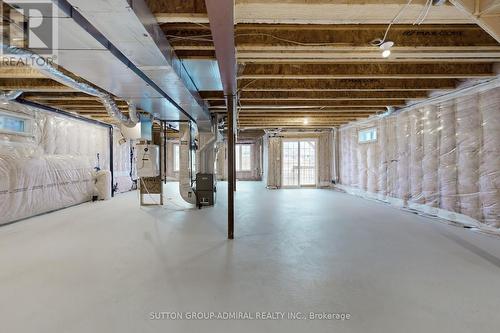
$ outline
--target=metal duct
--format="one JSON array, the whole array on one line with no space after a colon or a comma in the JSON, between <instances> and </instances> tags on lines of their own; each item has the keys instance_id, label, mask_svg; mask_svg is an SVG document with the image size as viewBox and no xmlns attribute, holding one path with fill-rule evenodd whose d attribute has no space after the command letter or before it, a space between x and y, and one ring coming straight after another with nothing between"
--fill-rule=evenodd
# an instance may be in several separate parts
<instances>
[{"instance_id":1,"label":"metal duct","mask_svg":"<svg viewBox=\"0 0 500 333\"><path fill-rule=\"evenodd\" d=\"M192 185L193 181L193 165L195 165L194 160L196 156L193 151L194 141L197 130L192 126L197 126L193 123L189 122L181 122L179 125L179 135L180 139L179 146L179 188L181 196L185 201L191 204L196 204L196 196Z\"/></svg>"},{"instance_id":2,"label":"metal duct","mask_svg":"<svg viewBox=\"0 0 500 333\"><path fill-rule=\"evenodd\" d=\"M200 148L197 153L197 171L201 173L214 173L214 164L216 152L216 143L217 137L216 133L209 132L207 133L200 133L200 142L201 140Z\"/></svg>"},{"instance_id":3,"label":"metal duct","mask_svg":"<svg viewBox=\"0 0 500 333\"><path fill-rule=\"evenodd\" d=\"M130 117L128 117L120 111L111 95L93 87L85 83L79 82L68 76L52 66L43 58L31 51L2 44L2 48L3 54L8 55L9 60L17 60L38 70L50 78L66 86L98 98L103 104L108 114L113 118L119 120L125 127L134 127L138 121L137 111L134 105L129 102L129 113Z\"/></svg>"},{"instance_id":4,"label":"metal duct","mask_svg":"<svg viewBox=\"0 0 500 333\"><path fill-rule=\"evenodd\" d=\"M59 6L66 7L65 12L83 28L99 41L112 54L132 71L135 75L127 75L125 82L117 86L117 96L131 96L138 106L160 119L177 120L191 120L197 122L211 119L208 109L208 103L199 96L197 89L182 62L176 55L148 6L145 0L58 0ZM141 79L148 85L133 90L129 89L131 79L137 78ZM103 78L95 77L95 84L101 86L107 81ZM125 76L124 72L115 75ZM204 127L198 124L199 129Z\"/></svg>"},{"instance_id":5,"label":"metal duct","mask_svg":"<svg viewBox=\"0 0 500 333\"><path fill-rule=\"evenodd\" d=\"M0 94L0 100L5 101L11 101L17 99L23 92L24 91L16 90L12 90L14 91L2 92Z\"/></svg>"}]
</instances>

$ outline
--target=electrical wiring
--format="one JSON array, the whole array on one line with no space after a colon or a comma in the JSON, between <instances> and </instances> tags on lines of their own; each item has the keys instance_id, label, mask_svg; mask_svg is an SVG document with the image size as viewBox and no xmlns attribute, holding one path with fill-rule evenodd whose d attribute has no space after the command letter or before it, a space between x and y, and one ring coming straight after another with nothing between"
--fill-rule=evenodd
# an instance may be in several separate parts
<instances>
[{"instance_id":1,"label":"electrical wiring","mask_svg":"<svg viewBox=\"0 0 500 333\"><path fill-rule=\"evenodd\" d=\"M351 45L348 43L306 43L287 39L276 36L271 34L263 33L246 33L244 34L235 34L235 37L246 36L263 36L272 38L281 41L301 46L330 46L347 45Z\"/></svg>"},{"instance_id":2,"label":"electrical wiring","mask_svg":"<svg viewBox=\"0 0 500 333\"><path fill-rule=\"evenodd\" d=\"M424 15L418 24L419 25L421 25L425 20L429 12L431 7L432 7L432 0L429 0L429 5L427 7L426 11Z\"/></svg>"},{"instance_id":3,"label":"electrical wiring","mask_svg":"<svg viewBox=\"0 0 500 333\"><path fill-rule=\"evenodd\" d=\"M426 0L426 2L419 15L413 23L413 25L419 24L421 23L419 23L421 19L424 15L425 12L428 7L429 3L432 3L432 0Z\"/></svg>"},{"instance_id":4,"label":"electrical wiring","mask_svg":"<svg viewBox=\"0 0 500 333\"><path fill-rule=\"evenodd\" d=\"M384 36L378 45L379 45L383 44L386 40L388 33L391 27L397 20L404 11L405 9L409 7L413 0L409 0L405 6L401 8L394 18L391 20L385 32Z\"/></svg>"},{"instance_id":5,"label":"electrical wiring","mask_svg":"<svg viewBox=\"0 0 500 333\"><path fill-rule=\"evenodd\" d=\"M206 35L188 36L184 36L170 35L166 35L167 38L182 40L200 41L205 42L213 42L213 40L211 39L203 38L206 37L210 37L210 35Z\"/></svg>"}]
</instances>

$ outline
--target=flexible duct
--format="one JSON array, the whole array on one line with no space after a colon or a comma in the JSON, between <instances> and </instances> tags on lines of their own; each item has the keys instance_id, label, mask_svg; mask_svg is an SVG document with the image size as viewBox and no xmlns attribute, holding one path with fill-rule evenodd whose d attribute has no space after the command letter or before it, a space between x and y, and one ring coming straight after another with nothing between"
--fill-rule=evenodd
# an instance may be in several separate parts
<instances>
[{"instance_id":1,"label":"flexible duct","mask_svg":"<svg viewBox=\"0 0 500 333\"><path fill-rule=\"evenodd\" d=\"M216 141L218 137L217 132L204 132L199 134L200 140L200 148L197 153L197 157L198 161L197 166L199 173L214 173L215 168L215 160L217 147L216 146Z\"/></svg>"},{"instance_id":2,"label":"flexible duct","mask_svg":"<svg viewBox=\"0 0 500 333\"><path fill-rule=\"evenodd\" d=\"M109 116L119 121L127 127L134 127L138 121L137 111L134 104L129 103L129 115L128 117L120 111L112 97L108 94L87 84L77 81L63 73L49 64L45 59L34 53L24 49L8 46L2 44L2 50L4 55L7 55L10 60L20 61L38 70L43 73L48 77L64 85L92 96L99 98L106 110Z\"/></svg>"},{"instance_id":3,"label":"flexible duct","mask_svg":"<svg viewBox=\"0 0 500 333\"><path fill-rule=\"evenodd\" d=\"M17 99L23 92L19 90L12 90L14 91L2 92L0 94L0 100L5 101L11 101Z\"/></svg>"}]
</instances>

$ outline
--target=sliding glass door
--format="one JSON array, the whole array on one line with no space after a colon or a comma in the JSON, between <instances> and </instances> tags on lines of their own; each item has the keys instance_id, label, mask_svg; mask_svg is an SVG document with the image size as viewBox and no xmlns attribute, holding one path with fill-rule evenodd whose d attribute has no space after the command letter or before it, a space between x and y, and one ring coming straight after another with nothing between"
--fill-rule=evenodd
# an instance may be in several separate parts
<instances>
[{"instance_id":1,"label":"sliding glass door","mask_svg":"<svg viewBox=\"0 0 500 333\"><path fill-rule=\"evenodd\" d=\"M317 145L316 140L308 139L302 140L284 140L282 147L282 187L316 186L316 147Z\"/></svg>"}]
</instances>

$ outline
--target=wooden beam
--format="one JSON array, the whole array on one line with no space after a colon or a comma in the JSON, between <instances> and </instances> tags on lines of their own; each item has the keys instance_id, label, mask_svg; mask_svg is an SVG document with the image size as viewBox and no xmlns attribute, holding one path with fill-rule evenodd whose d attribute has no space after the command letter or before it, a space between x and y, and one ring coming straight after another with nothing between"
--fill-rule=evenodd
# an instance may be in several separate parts
<instances>
[{"instance_id":1,"label":"wooden beam","mask_svg":"<svg viewBox=\"0 0 500 333\"><path fill-rule=\"evenodd\" d=\"M353 91L349 92L343 91L257 91L242 91L240 94L240 100L272 100L276 99L293 100L339 100L362 99L366 100L385 99L416 99L425 98L429 95L427 91ZM224 98L222 91L201 91L200 95L203 99L212 100L223 100Z\"/></svg>"},{"instance_id":2,"label":"wooden beam","mask_svg":"<svg viewBox=\"0 0 500 333\"><path fill-rule=\"evenodd\" d=\"M491 10L486 10L488 11L481 16L481 4L487 1L475 0L450 0L451 3L463 13L472 21L476 23L495 39L500 44L500 12L497 7ZM493 10L499 15L491 15ZM483 12L490 7L483 7ZM476 4L478 4L480 8L476 8Z\"/></svg>"},{"instance_id":3,"label":"wooden beam","mask_svg":"<svg viewBox=\"0 0 500 333\"><path fill-rule=\"evenodd\" d=\"M39 99L38 101L43 104L47 104L56 105L63 107L91 107L89 108L102 107L103 105L101 101L95 100L69 100L53 99L55 100L49 99ZM124 101L116 101L117 106L121 108L128 108L128 104Z\"/></svg>"},{"instance_id":4,"label":"wooden beam","mask_svg":"<svg viewBox=\"0 0 500 333\"><path fill-rule=\"evenodd\" d=\"M0 90L21 90L25 92L73 92L73 89L49 79L28 79L30 80L22 79L0 79Z\"/></svg>"},{"instance_id":5,"label":"wooden beam","mask_svg":"<svg viewBox=\"0 0 500 333\"><path fill-rule=\"evenodd\" d=\"M424 79L417 78L413 79L393 79L389 80L381 79L335 79L331 80L327 79L291 80L269 79L271 80L247 80L239 79L238 86L241 91L335 91L383 91L387 90L396 91L414 91L418 90L423 91L443 89L454 89L456 85L456 79Z\"/></svg>"},{"instance_id":6,"label":"wooden beam","mask_svg":"<svg viewBox=\"0 0 500 333\"><path fill-rule=\"evenodd\" d=\"M406 6L404 10L398 18L398 24L412 24L424 8L426 0L415 0L407 6L408 0L389 0L384 1L376 0L360 0L338 1L314 0L310 1L298 0L270 0L266 1L260 0L236 0L236 23L248 23L297 24L387 24ZM434 23L445 24L471 23L470 19L465 16L458 10L451 6L446 5L432 7L425 21L426 24Z\"/></svg>"},{"instance_id":7,"label":"wooden beam","mask_svg":"<svg viewBox=\"0 0 500 333\"><path fill-rule=\"evenodd\" d=\"M80 101L84 100L97 101L97 97L91 96L84 93L78 92L45 92L41 93L33 92L29 92L24 94L24 98L36 101L41 100L80 100Z\"/></svg>"},{"instance_id":8,"label":"wooden beam","mask_svg":"<svg viewBox=\"0 0 500 333\"><path fill-rule=\"evenodd\" d=\"M402 106L406 105L405 100L370 100L354 99L352 100L341 100L337 101L321 100L309 100L305 101L285 100L277 100L255 101L241 101L240 108L250 108L258 106L261 107L268 107L279 106L283 107L290 106L328 106L333 107L356 106L360 106L381 107L389 105L392 106Z\"/></svg>"},{"instance_id":9,"label":"wooden beam","mask_svg":"<svg viewBox=\"0 0 500 333\"><path fill-rule=\"evenodd\" d=\"M383 64L336 63L330 64L246 64L242 74L238 78L245 79L311 79L315 78L328 79L356 78L365 79L369 79L373 78L377 79L434 78L478 78L495 77L492 64L486 63L461 63L421 64L409 63L405 64L388 62Z\"/></svg>"},{"instance_id":10,"label":"wooden beam","mask_svg":"<svg viewBox=\"0 0 500 333\"><path fill-rule=\"evenodd\" d=\"M334 48L372 47L370 42L378 38L383 38L388 24L374 25L367 24L361 25L266 25L238 24L236 28L236 43L240 51L272 47L276 49L287 49L304 50ZM428 24L420 26L398 24L391 27L388 39L394 42L395 46L403 48L407 47L416 50L420 48L456 48L473 46L480 47L498 47L498 42L475 24L459 25L432 25Z\"/></svg>"},{"instance_id":11,"label":"wooden beam","mask_svg":"<svg viewBox=\"0 0 500 333\"><path fill-rule=\"evenodd\" d=\"M209 22L208 15L205 13L155 13L156 20L159 24L172 23L193 23L208 24Z\"/></svg>"},{"instance_id":12,"label":"wooden beam","mask_svg":"<svg viewBox=\"0 0 500 333\"><path fill-rule=\"evenodd\" d=\"M0 65L0 79L13 79L17 78L28 79L36 78L41 79L48 78L38 71L29 67L23 66L8 66Z\"/></svg>"}]
</instances>

